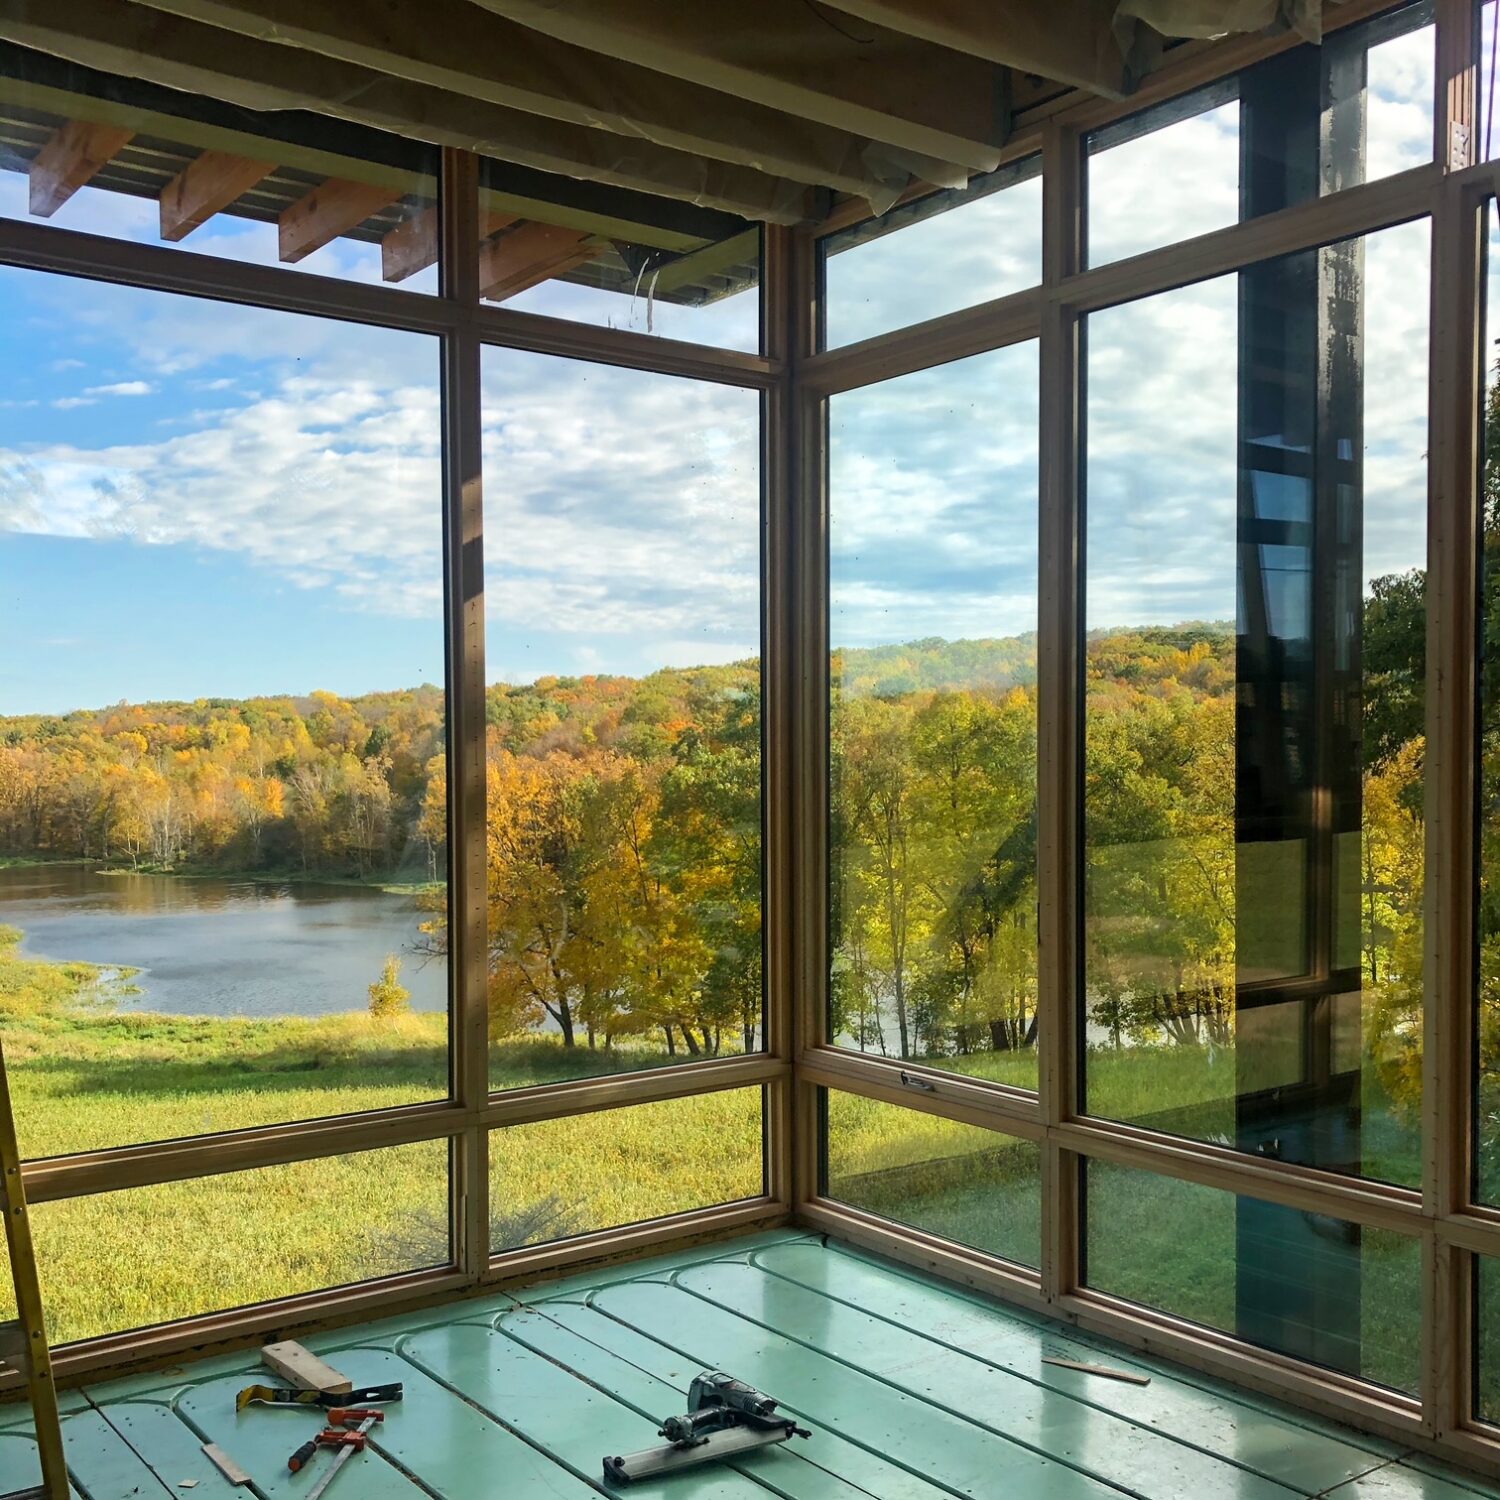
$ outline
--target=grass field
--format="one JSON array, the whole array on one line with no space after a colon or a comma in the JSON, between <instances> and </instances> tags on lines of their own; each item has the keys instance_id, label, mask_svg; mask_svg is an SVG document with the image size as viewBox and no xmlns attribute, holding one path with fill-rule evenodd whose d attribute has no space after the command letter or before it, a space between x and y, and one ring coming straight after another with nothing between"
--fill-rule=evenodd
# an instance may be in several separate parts
<instances>
[{"instance_id":1,"label":"grass field","mask_svg":"<svg viewBox=\"0 0 1500 1500\"><path fill-rule=\"evenodd\" d=\"M8 933L0 941L0 1011L24 1151L41 1156L420 1102L447 1095L446 1018L345 1016L267 1021L119 1014L96 1002L97 969L21 960ZM447 1144L437 1141L36 1206L34 1219L54 1337L60 1342L434 1264L447 1260ZM763 1185L761 1090L742 1089L497 1131L491 1142L492 1245L502 1249L754 1195ZM829 1191L843 1200L1030 1265L1040 1256L1039 1153L1031 1144L838 1092L829 1097ZM1235 1327L1236 1202L1231 1195L1119 1169L1095 1167L1089 1178L1087 1243L1091 1284L1213 1326ZM1147 1120L1170 1100L1172 1127L1203 1138L1233 1138L1233 1059L1178 1048L1091 1052L1090 1107L1102 1115ZM1410 1389L1418 1340L1415 1244L1367 1232L1361 1242L1363 1366L1372 1379ZM512 1088L662 1063L660 1051L565 1049L552 1037L532 1037L492 1048L491 1080ZM1415 1136L1372 1082L1367 1088L1365 1149L1402 1174L1414 1165ZM967 1072L1025 1088L1035 1084L1033 1057L984 1054L955 1061Z\"/></svg>"}]
</instances>

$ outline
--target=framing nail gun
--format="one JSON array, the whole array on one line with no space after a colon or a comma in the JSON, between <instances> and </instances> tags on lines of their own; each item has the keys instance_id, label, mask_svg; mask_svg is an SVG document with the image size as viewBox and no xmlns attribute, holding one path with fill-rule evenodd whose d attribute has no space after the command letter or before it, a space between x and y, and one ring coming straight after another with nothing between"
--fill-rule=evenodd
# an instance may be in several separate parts
<instances>
[{"instance_id":1,"label":"framing nail gun","mask_svg":"<svg viewBox=\"0 0 1500 1500\"><path fill-rule=\"evenodd\" d=\"M809 1439L812 1433L776 1412L777 1401L721 1371L705 1371L694 1378L690 1387L687 1414L667 1419L658 1431L669 1443L625 1456L606 1456L603 1461L605 1480L619 1485L749 1453L787 1440L794 1435Z\"/></svg>"}]
</instances>

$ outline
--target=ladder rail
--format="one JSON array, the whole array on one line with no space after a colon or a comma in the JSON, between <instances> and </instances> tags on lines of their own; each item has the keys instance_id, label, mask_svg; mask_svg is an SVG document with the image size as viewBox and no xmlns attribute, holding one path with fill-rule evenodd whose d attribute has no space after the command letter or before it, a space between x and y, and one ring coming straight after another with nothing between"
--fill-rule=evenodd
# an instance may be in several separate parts
<instances>
[{"instance_id":1,"label":"ladder rail","mask_svg":"<svg viewBox=\"0 0 1500 1500\"><path fill-rule=\"evenodd\" d=\"M19 1319L19 1357L21 1370L27 1378L42 1469L43 1488L32 1492L43 1500L71 1500L58 1402L45 1326L41 1292L22 1179L21 1160L8 1083L3 1043L0 1039L0 1210L3 1214Z\"/></svg>"}]
</instances>

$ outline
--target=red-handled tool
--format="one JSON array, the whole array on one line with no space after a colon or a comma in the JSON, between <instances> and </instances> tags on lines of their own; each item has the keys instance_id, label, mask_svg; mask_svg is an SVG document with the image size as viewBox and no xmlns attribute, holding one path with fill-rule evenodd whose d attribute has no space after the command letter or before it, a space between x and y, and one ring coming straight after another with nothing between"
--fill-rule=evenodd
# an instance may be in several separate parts
<instances>
[{"instance_id":1,"label":"red-handled tool","mask_svg":"<svg viewBox=\"0 0 1500 1500\"><path fill-rule=\"evenodd\" d=\"M354 1432L340 1429L329 1429L329 1431L338 1431L342 1438L358 1440L341 1444L332 1465L308 1494L305 1500L319 1500L342 1467L354 1453L363 1450L366 1444L367 1435L377 1422L384 1420L384 1413L379 1411L362 1411L358 1409L344 1409L346 1417L363 1417Z\"/></svg>"},{"instance_id":2,"label":"red-handled tool","mask_svg":"<svg viewBox=\"0 0 1500 1500\"><path fill-rule=\"evenodd\" d=\"M341 1449L341 1458L345 1453L362 1451L366 1447L368 1430L376 1423L384 1420L384 1412L358 1408L335 1408L327 1414L331 1424L297 1449L288 1460L288 1471L298 1472L310 1462L320 1448ZM361 1423L357 1430L351 1431L342 1425L351 1421Z\"/></svg>"}]
</instances>

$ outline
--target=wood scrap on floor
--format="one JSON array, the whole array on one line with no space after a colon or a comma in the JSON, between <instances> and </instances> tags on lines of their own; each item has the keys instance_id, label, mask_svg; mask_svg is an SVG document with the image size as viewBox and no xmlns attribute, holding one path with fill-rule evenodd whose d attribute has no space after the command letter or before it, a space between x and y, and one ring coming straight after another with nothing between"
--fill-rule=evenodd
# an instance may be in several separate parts
<instances>
[{"instance_id":1,"label":"wood scrap on floor","mask_svg":"<svg viewBox=\"0 0 1500 1500\"><path fill-rule=\"evenodd\" d=\"M215 1443L210 1442L202 1444L202 1451L231 1484L239 1486L247 1485L251 1482L249 1474L228 1454Z\"/></svg>"},{"instance_id":2,"label":"wood scrap on floor","mask_svg":"<svg viewBox=\"0 0 1500 1500\"><path fill-rule=\"evenodd\" d=\"M353 1382L296 1341L284 1341L264 1346L261 1351L262 1362L300 1388L330 1394L347 1394L353 1390Z\"/></svg>"},{"instance_id":3,"label":"wood scrap on floor","mask_svg":"<svg viewBox=\"0 0 1500 1500\"><path fill-rule=\"evenodd\" d=\"M1143 1386L1151 1384L1151 1377L1133 1372L1105 1366L1091 1364L1058 1357L1042 1356L1042 1363L1078 1371L1088 1374Z\"/></svg>"}]
</instances>

